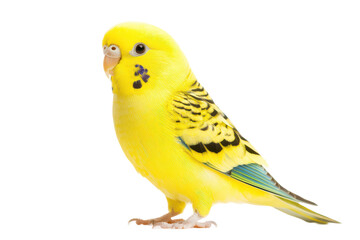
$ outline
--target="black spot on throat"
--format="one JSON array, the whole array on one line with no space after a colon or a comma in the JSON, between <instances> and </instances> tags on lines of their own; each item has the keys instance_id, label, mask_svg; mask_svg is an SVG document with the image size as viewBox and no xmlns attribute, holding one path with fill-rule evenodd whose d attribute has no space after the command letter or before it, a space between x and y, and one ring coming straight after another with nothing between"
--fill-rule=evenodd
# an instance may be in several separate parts
<instances>
[{"instance_id":1,"label":"black spot on throat","mask_svg":"<svg viewBox=\"0 0 360 240\"><path fill-rule=\"evenodd\" d=\"M138 81L133 82L133 87L136 89L140 89L142 86L141 80L136 80Z\"/></svg>"}]
</instances>

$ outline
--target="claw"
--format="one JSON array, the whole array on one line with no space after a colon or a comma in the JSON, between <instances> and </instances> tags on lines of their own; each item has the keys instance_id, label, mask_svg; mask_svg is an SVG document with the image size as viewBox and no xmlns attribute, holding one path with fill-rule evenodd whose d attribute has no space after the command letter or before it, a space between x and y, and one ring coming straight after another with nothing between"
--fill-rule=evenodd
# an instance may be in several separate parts
<instances>
[{"instance_id":1,"label":"claw","mask_svg":"<svg viewBox=\"0 0 360 240\"><path fill-rule=\"evenodd\" d=\"M173 219L171 218L179 214L172 211L160 217L152 219L145 220L137 218L130 219L128 222L129 225L131 222L135 222L138 225L151 225L155 226L155 224L163 222L169 224L173 224L178 222L182 222L185 220L181 219Z\"/></svg>"},{"instance_id":2,"label":"claw","mask_svg":"<svg viewBox=\"0 0 360 240\"><path fill-rule=\"evenodd\" d=\"M202 217L197 213L193 213L195 214L188 219L184 221L179 221L174 223L162 222L155 223L153 226L153 228L173 229L180 229L199 228L210 228L213 224L216 228L217 226L217 225L214 221L200 222L199 221Z\"/></svg>"},{"instance_id":3,"label":"claw","mask_svg":"<svg viewBox=\"0 0 360 240\"><path fill-rule=\"evenodd\" d=\"M170 224L165 222L159 222L157 223L156 223L153 225L153 229L172 229L170 228L174 225L172 224Z\"/></svg>"},{"instance_id":4,"label":"claw","mask_svg":"<svg viewBox=\"0 0 360 240\"><path fill-rule=\"evenodd\" d=\"M130 220L129 219L128 224L129 224L134 221L136 221L134 222L138 225L149 225L154 223L154 219L147 220L143 220L138 218L134 218Z\"/></svg>"},{"instance_id":5,"label":"claw","mask_svg":"<svg viewBox=\"0 0 360 240\"><path fill-rule=\"evenodd\" d=\"M128 222L129 225L132 221L134 221L139 220L136 218L132 218L134 219L130 219Z\"/></svg>"},{"instance_id":6,"label":"claw","mask_svg":"<svg viewBox=\"0 0 360 240\"><path fill-rule=\"evenodd\" d=\"M130 220L129 219L128 224L135 221L136 224L139 225L153 225L153 227L156 223L160 223L162 222L166 223L171 224L179 222L183 222L185 220L183 219L160 219L162 218L155 219L151 219L145 220L137 218L134 218Z\"/></svg>"},{"instance_id":7,"label":"claw","mask_svg":"<svg viewBox=\"0 0 360 240\"><path fill-rule=\"evenodd\" d=\"M203 223L198 223L193 227L196 228L210 228L213 224L216 228L217 226L216 222L212 221L208 221Z\"/></svg>"},{"instance_id":8,"label":"claw","mask_svg":"<svg viewBox=\"0 0 360 240\"><path fill-rule=\"evenodd\" d=\"M129 220L128 225L132 222L134 222L138 225L152 225L155 230L155 228L172 229L178 229L199 228L209 228L213 225L217 228L217 224L213 221L199 222L202 218L198 213L196 213L186 220L182 219L172 219L170 218L178 214L171 213L165 214L165 215L158 218L151 219L145 220L137 218L132 218L134 219Z\"/></svg>"}]
</instances>

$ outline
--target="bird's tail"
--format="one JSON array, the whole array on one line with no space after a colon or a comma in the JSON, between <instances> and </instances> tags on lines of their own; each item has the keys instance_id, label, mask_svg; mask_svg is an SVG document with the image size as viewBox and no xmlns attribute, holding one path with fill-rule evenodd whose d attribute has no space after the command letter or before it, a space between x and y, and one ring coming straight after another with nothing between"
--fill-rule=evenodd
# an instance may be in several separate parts
<instances>
[{"instance_id":1,"label":"bird's tail","mask_svg":"<svg viewBox=\"0 0 360 240\"><path fill-rule=\"evenodd\" d=\"M337 221L317 213L303 206L298 203L280 197L276 197L281 201L282 201L281 207L277 207L275 208L285 213L290 215L301 219L307 222L314 222L319 224L336 223L341 223Z\"/></svg>"}]
</instances>

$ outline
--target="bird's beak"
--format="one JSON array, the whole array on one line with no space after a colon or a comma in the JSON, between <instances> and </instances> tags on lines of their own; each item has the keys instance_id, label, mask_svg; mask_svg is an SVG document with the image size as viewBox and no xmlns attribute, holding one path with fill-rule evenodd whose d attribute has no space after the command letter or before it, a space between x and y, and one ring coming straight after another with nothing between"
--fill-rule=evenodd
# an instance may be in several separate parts
<instances>
[{"instance_id":1,"label":"bird's beak","mask_svg":"<svg viewBox=\"0 0 360 240\"><path fill-rule=\"evenodd\" d=\"M104 70L108 78L111 76L109 75L113 76L113 70L118 63L119 63L121 58L121 54L120 50L118 46L114 45L106 46L106 44L103 48L104 54L104 60L103 64Z\"/></svg>"}]
</instances>

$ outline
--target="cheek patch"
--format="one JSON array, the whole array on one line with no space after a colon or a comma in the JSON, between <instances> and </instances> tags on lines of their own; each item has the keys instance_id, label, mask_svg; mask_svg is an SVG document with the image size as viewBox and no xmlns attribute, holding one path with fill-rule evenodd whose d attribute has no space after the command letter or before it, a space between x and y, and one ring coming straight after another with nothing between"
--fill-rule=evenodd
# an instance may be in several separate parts
<instances>
[{"instance_id":1,"label":"cheek patch","mask_svg":"<svg viewBox=\"0 0 360 240\"><path fill-rule=\"evenodd\" d=\"M141 80L145 83L147 83L150 77L147 73L148 73L148 69L144 68L142 65L136 64L135 67L136 69L134 75L137 76L138 76L142 79L133 82L133 87L136 89L140 89L142 86Z\"/></svg>"}]
</instances>

